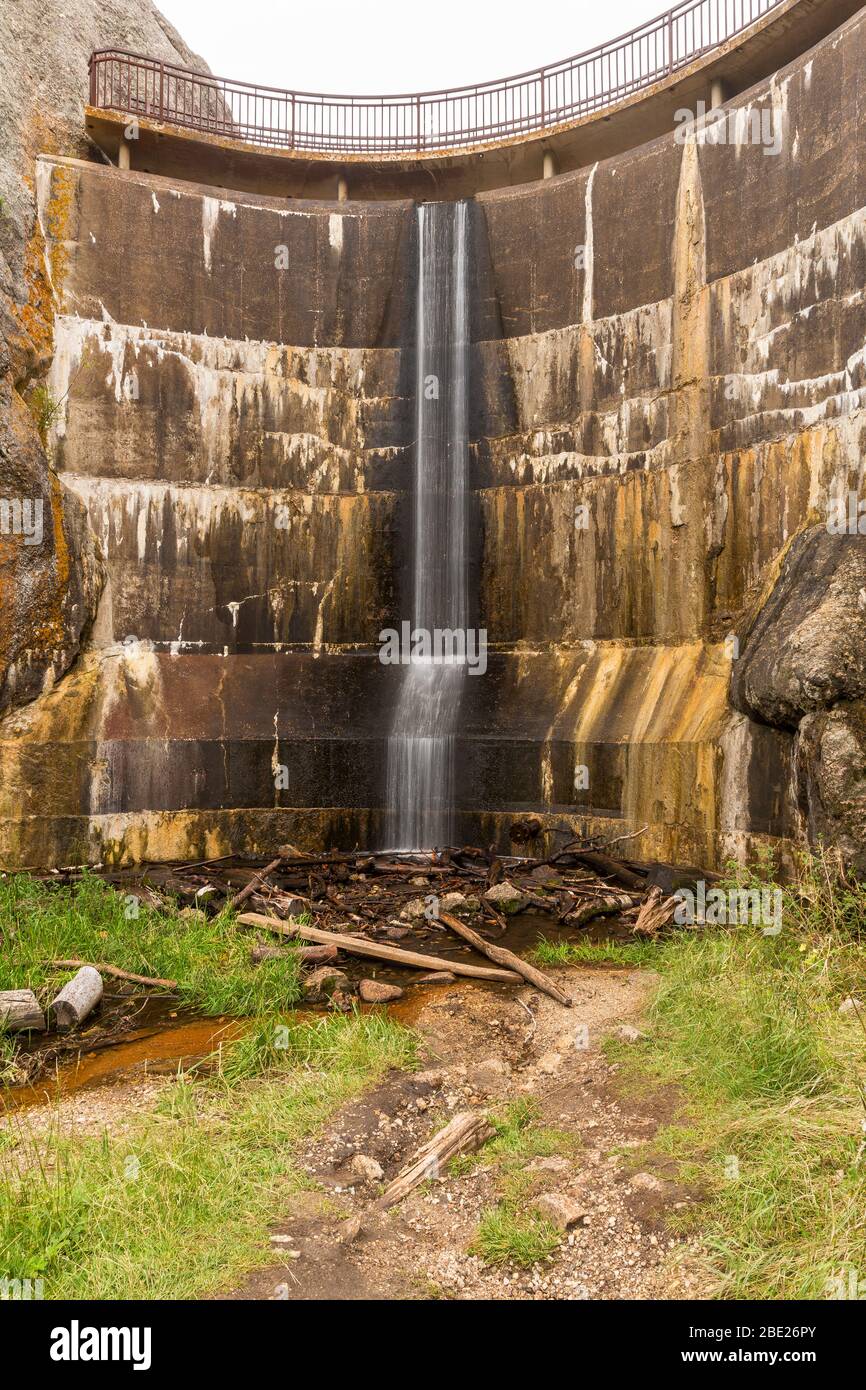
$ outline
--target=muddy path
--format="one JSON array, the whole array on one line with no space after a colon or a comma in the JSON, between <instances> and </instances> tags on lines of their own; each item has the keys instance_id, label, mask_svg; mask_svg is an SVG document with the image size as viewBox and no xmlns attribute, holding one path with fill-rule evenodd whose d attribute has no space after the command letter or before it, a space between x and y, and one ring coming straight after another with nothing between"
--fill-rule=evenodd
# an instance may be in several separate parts
<instances>
[{"instance_id":1,"label":"muddy path","mask_svg":"<svg viewBox=\"0 0 866 1390\"><path fill-rule=\"evenodd\" d=\"M642 1148L677 1113L678 1097L664 1089L638 1096L623 1094L616 1067L603 1051L604 1038L637 1025L655 982L647 971L572 968L551 972L575 998L569 1011L530 989L495 992L466 981L428 991L403 1013L422 1038L422 1071L391 1074L376 1090L345 1108L302 1158L314 1187L296 1199L290 1216L273 1226L274 1263L221 1297L230 1299L373 1300L398 1299L628 1299L695 1297L697 1290L689 1269L689 1247L671 1233L667 1218L698 1200L661 1161L649 1162ZM419 1146L458 1109L507 1105L523 1098L534 1102L537 1123L560 1132L564 1153L528 1159L522 1179L527 1203L543 1194L556 1196L567 1213L581 1212L552 1256L531 1269L487 1265L471 1248L481 1214L500 1200L502 1174L496 1163L479 1162L459 1177L446 1171L385 1214L376 1210L377 1181L359 1174L359 1166L389 1182ZM359 1235L346 1240L347 1218L362 1217Z\"/></svg>"}]
</instances>

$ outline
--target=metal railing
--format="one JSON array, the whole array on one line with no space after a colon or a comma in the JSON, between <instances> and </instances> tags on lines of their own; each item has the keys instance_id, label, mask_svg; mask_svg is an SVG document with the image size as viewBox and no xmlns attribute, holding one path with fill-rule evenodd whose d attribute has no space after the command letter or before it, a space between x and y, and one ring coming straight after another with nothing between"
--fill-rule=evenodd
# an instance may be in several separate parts
<instances>
[{"instance_id":1,"label":"metal railing","mask_svg":"<svg viewBox=\"0 0 866 1390\"><path fill-rule=\"evenodd\" d=\"M90 61L90 105L268 148L327 153L416 154L487 144L551 129L598 111L660 81L699 56L742 33L785 0L686 0L657 18L587 52L544 67L496 81L440 91L375 96L327 95L277 89L205 75L117 48L93 52Z\"/></svg>"}]
</instances>

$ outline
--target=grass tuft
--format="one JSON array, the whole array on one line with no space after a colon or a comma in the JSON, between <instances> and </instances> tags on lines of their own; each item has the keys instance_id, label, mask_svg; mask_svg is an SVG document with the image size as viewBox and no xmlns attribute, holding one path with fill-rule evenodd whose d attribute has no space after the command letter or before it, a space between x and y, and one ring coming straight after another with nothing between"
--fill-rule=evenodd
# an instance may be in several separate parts
<instances>
[{"instance_id":1,"label":"grass tuft","mask_svg":"<svg viewBox=\"0 0 866 1390\"><path fill-rule=\"evenodd\" d=\"M541 966L610 964L639 967L655 965L656 949L652 943L639 941L623 943L613 942L576 942L543 938L533 950L532 959Z\"/></svg>"},{"instance_id":2,"label":"grass tuft","mask_svg":"<svg viewBox=\"0 0 866 1390\"><path fill-rule=\"evenodd\" d=\"M470 1247L470 1253L479 1255L487 1264L498 1265L509 1264L526 1268L545 1260L555 1252L561 1240L561 1234L554 1225L531 1208L521 1209L512 1203L504 1202L482 1213L476 1235Z\"/></svg>"}]
</instances>

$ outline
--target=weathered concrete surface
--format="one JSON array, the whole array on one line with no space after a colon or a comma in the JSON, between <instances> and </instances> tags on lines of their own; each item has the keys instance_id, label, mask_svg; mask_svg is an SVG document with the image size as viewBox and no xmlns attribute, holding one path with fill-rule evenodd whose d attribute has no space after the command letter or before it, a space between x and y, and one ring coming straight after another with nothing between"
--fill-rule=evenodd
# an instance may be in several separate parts
<instances>
[{"instance_id":1,"label":"weathered concrete surface","mask_svg":"<svg viewBox=\"0 0 866 1390\"><path fill-rule=\"evenodd\" d=\"M62 6L39 0L17 0L0 8L0 499L41 506L43 517L41 540L26 545L20 530L0 534L0 711L35 696L70 667L93 615L101 584L100 559L87 532L85 511L51 470L42 439L52 404L44 394L44 376L51 360L55 289L66 268L57 228L41 224L36 214L36 155L45 150L85 157L92 152L84 134L83 113L88 91L87 59L94 48L116 44L207 70L148 0L66 0ZM55 242L52 256L45 256L46 235Z\"/></svg>"},{"instance_id":2,"label":"weathered concrete surface","mask_svg":"<svg viewBox=\"0 0 866 1390\"><path fill-rule=\"evenodd\" d=\"M632 851L715 865L766 842L783 848L822 825L856 862L862 696L849 682L798 719L768 723L756 704L729 704L730 668L746 658L749 626L792 540L851 493L862 496L866 388L866 215L861 160L866 19L861 18L734 105L780 121L780 152L663 139L595 167L476 199L472 284L472 590L492 647L488 675L468 680L459 754L461 834L507 841L508 815L530 809L562 831L642 832ZM310 843L371 843L381 826L382 754L398 682L375 658L377 630L404 617L412 415L413 209L406 203L336 205L242 196L52 159L42 162L42 204L58 295L52 390L63 403L52 430L55 464L105 551L108 580L87 656L58 688L0 724L7 791L0 810L0 859L10 862L218 853L299 838ZM827 671L839 669L841 629L824 653Z\"/></svg>"}]
</instances>

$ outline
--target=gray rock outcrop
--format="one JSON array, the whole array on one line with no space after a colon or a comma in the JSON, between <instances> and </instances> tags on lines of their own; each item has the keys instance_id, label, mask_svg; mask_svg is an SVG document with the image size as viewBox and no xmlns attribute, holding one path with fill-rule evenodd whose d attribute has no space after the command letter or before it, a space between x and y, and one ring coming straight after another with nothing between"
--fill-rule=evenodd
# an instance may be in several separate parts
<instances>
[{"instance_id":1,"label":"gray rock outcrop","mask_svg":"<svg viewBox=\"0 0 866 1390\"><path fill-rule=\"evenodd\" d=\"M33 698L68 669L93 618L102 586L102 564L79 502L69 494L51 468L43 443L52 405L43 382L52 355L54 307L44 242L36 213L36 155L45 152L99 159L85 135L83 112L88 93L88 58L95 48L117 46L207 70L149 0L64 0L63 4L34 0L17 0L0 8L0 504L5 504L0 515L0 711ZM22 511L30 519L27 534L21 524Z\"/></svg>"},{"instance_id":2,"label":"gray rock outcrop","mask_svg":"<svg viewBox=\"0 0 866 1390\"><path fill-rule=\"evenodd\" d=\"M736 708L759 722L794 732L794 791L808 840L813 847L821 842L838 847L850 869L866 874L866 535L832 534L820 524L795 537L783 561L777 581L751 625L732 674L731 699Z\"/></svg>"}]
</instances>

